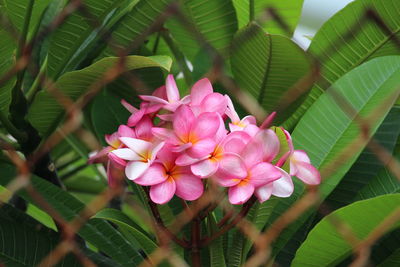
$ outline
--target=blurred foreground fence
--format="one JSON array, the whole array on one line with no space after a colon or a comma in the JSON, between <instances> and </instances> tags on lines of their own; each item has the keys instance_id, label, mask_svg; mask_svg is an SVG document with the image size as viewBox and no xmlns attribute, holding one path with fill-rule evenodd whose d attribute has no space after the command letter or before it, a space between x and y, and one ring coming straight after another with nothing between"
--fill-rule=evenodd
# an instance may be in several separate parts
<instances>
[{"instance_id":1,"label":"blurred foreground fence","mask_svg":"<svg viewBox=\"0 0 400 267\"><path fill-rule=\"evenodd\" d=\"M187 266L182 256L174 252L174 238L192 219L217 208L225 215L216 227L224 232L236 227L234 239L252 255L241 263L245 266L257 266L269 263L288 264L294 256L286 256L285 251L296 251L285 243L290 241L297 250L307 233L302 226L314 224L331 212L355 200L351 199L366 182L346 179L350 172L367 176L384 168L391 173L393 190L399 192L400 164L393 154L399 133L399 107L393 104L400 86L366 113L355 103L332 88L336 80L355 67L373 58L388 55L400 55L399 20L400 5L394 1L360 1L333 18L334 22L324 26L313 40L316 44L303 54L297 46L282 37L292 35L295 24L277 4L266 5L256 13L242 10L249 1L182 1L129 1L92 1L70 0L64 7L61 1L4 1L2 6L0 51L3 55L16 44L16 56L0 61L1 140L0 160L13 164L2 164L1 183L5 188L0 193L4 217L8 202L23 209L26 202L13 195L18 192L29 202L28 213L39 215L38 207L52 218L62 237L50 244L51 252L39 261L39 266L68 265L68 254L73 254L82 266L102 266L89 256L91 247L82 246L82 239L107 229L98 212L106 207L122 207L125 213L141 218L158 237L159 246L146 256L140 266L151 266L166 260L173 266ZM253 114L261 123L271 111L278 111L277 123L292 131L302 116L323 93L340 108L345 117L354 124L355 138L346 142L318 164L323 181L322 186L301 188L285 203L273 198L262 205L263 213L279 206L275 214L253 220L257 215L251 200L238 210L226 201L224 191L210 187L201 199L192 203L166 222L159 218L166 215L150 204L153 217L136 200L137 196L127 190L128 184L121 182L114 189L105 185L105 174L102 169L86 163L90 151L99 150L103 144L103 134L110 133L128 117L126 113L115 109L114 97L124 98L133 104L138 104L137 95L152 92L163 81L162 74L152 68L137 70L126 60L129 55L167 55L173 58L172 72L181 76L179 88L188 88L200 77L208 77L216 86L216 90L231 95L243 108L242 114ZM396 207L364 239L339 216L326 217L331 227L348 242L353 254L344 264L352 266L370 266L373 247L400 219L400 207ZM109 63L101 65L88 76L68 75L108 56L116 57ZM343 178L340 183L346 188L353 188L350 197L339 190L327 189L331 180ZM62 194L43 183L37 175L66 190ZM385 118L389 106L393 106L392 110L376 135L376 122ZM112 256L124 260L119 251L127 249L121 242ZM201 240L201 250L210 245L217 236ZM294 78L282 74L290 68L296 68ZM265 35L259 25L281 35ZM269 64L259 78L258 67L265 62ZM323 124L337 123L328 113ZM349 172L350 165L343 173L343 166L358 159ZM274 246L285 248L277 257ZM100 235L107 247L107 231ZM93 120L103 120L103 124L89 125ZM378 8L393 5L393 11ZM4 266L15 266L0 258ZM227 42L223 31L231 33ZM236 16L235 8L240 22L230 20ZM53 99L51 106L47 105L46 99ZM132 257L144 252L132 251ZM385 143L387 138L394 138L394 142ZM237 23L244 29L237 33ZM291 236L284 237L288 228ZM112 119L120 116L120 123ZM71 194L77 196L82 202L77 201ZM21 254L21 249L10 248ZM25 22L31 16L31 25ZM215 17L207 16L214 11ZM353 11L356 16L348 18Z\"/></svg>"}]
</instances>

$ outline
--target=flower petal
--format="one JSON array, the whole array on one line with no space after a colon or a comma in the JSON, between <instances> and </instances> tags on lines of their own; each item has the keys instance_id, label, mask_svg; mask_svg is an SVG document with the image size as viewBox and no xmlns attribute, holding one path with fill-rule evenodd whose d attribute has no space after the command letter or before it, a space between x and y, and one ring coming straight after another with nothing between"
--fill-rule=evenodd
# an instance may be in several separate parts
<instances>
[{"instance_id":1,"label":"flower petal","mask_svg":"<svg viewBox=\"0 0 400 267\"><path fill-rule=\"evenodd\" d=\"M248 183L243 182L235 186L229 188L229 190L228 194L230 203L235 205L239 205L244 203L248 201L254 192L255 189L253 185L249 183Z\"/></svg>"},{"instance_id":2,"label":"flower petal","mask_svg":"<svg viewBox=\"0 0 400 267\"><path fill-rule=\"evenodd\" d=\"M213 93L213 88L210 81L206 78L204 78L198 81L192 86L191 91L190 98L191 96L191 104L194 105L199 105L206 96Z\"/></svg>"},{"instance_id":3,"label":"flower petal","mask_svg":"<svg viewBox=\"0 0 400 267\"><path fill-rule=\"evenodd\" d=\"M250 183L257 187L270 183L278 179L282 176L282 173L276 167L269 163L263 162L261 162L253 167L250 171L249 179Z\"/></svg>"},{"instance_id":4,"label":"flower petal","mask_svg":"<svg viewBox=\"0 0 400 267\"><path fill-rule=\"evenodd\" d=\"M295 175L297 177L305 183L311 185L316 185L320 184L321 180L320 174L318 170L315 167L308 163L304 162L297 162L296 165L297 171Z\"/></svg>"},{"instance_id":5,"label":"flower petal","mask_svg":"<svg viewBox=\"0 0 400 267\"><path fill-rule=\"evenodd\" d=\"M140 185L145 186L149 186L153 185L158 184L165 181L168 178L165 172L165 169L162 164L158 163L155 163L149 167L140 177L134 180L134 182Z\"/></svg>"},{"instance_id":6,"label":"flower petal","mask_svg":"<svg viewBox=\"0 0 400 267\"><path fill-rule=\"evenodd\" d=\"M156 185L151 186L150 191L150 197L153 202L159 204L164 204L171 200L176 190L176 185L173 179L168 179L166 181Z\"/></svg>"},{"instance_id":7,"label":"flower petal","mask_svg":"<svg viewBox=\"0 0 400 267\"><path fill-rule=\"evenodd\" d=\"M262 130L254 137L257 139L261 142L263 151L263 160L269 162L271 162L276 156L279 152L280 147L280 143L278 138L274 131L270 129L265 129L267 130Z\"/></svg>"},{"instance_id":8,"label":"flower petal","mask_svg":"<svg viewBox=\"0 0 400 267\"><path fill-rule=\"evenodd\" d=\"M149 162L133 161L129 162L128 162L125 169L125 173L128 178L128 179L133 180L137 179L139 177L149 168L150 164Z\"/></svg>"},{"instance_id":9,"label":"flower petal","mask_svg":"<svg viewBox=\"0 0 400 267\"><path fill-rule=\"evenodd\" d=\"M197 142L194 144L189 148L187 150L188 155L195 158L201 158L209 154L214 151L216 144L214 140L210 138L206 138Z\"/></svg>"},{"instance_id":10,"label":"flower petal","mask_svg":"<svg viewBox=\"0 0 400 267\"><path fill-rule=\"evenodd\" d=\"M168 100L168 102L172 103L178 101L179 101L180 98L179 91L176 84L175 80L172 74L170 74L167 76L166 83L166 92Z\"/></svg>"},{"instance_id":11,"label":"flower petal","mask_svg":"<svg viewBox=\"0 0 400 267\"><path fill-rule=\"evenodd\" d=\"M272 183L272 194L278 197L289 197L293 192L294 191L294 187L292 179L289 174L285 171L279 168L278 168L281 172L282 173L282 177Z\"/></svg>"},{"instance_id":12,"label":"flower petal","mask_svg":"<svg viewBox=\"0 0 400 267\"><path fill-rule=\"evenodd\" d=\"M143 95L138 96L143 100L148 102L161 104L165 105L169 102L161 98L155 96Z\"/></svg>"},{"instance_id":13,"label":"flower petal","mask_svg":"<svg viewBox=\"0 0 400 267\"><path fill-rule=\"evenodd\" d=\"M203 193L204 189L202 181L197 177L191 174L179 174L176 178L174 175L174 179L176 184L176 195L185 200L193 201L194 200L198 199Z\"/></svg>"},{"instance_id":14,"label":"flower petal","mask_svg":"<svg viewBox=\"0 0 400 267\"><path fill-rule=\"evenodd\" d=\"M175 164L179 166L188 166L197 162L203 159L199 159L191 157L186 153L183 153L176 159Z\"/></svg>"},{"instance_id":15,"label":"flower petal","mask_svg":"<svg viewBox=\"0 0 400 267\"><path fill-rule=\"evenodd\" d=\"M135 160L139 160L143 158L142 157L129 148L121 148L119 149L118 149L111 151L112 154L121 159L131 161Z\"/></svg>"},{"instance_id":16,"label":"flower petal","mask_svg":"<svg viewBox=\"0 0 400 267\"><path fill-rule=\"evenodd\" d=\"M197 138L202 139L209 137L213 137L216 133L220 125L220 121L219 117L221 117L216 113L207 112L205 113L200 114L193 124L193 129L192 127L191 131Z\"/></svg>"},{"instance_id":17,"label":"flower petal","mask_svg":"<svg viewBox=\"0 0 400 267\"><path fill-rule=\"evenodd\" d=\"M154 136L161 140L165 140L170 138L173 134L173 132L169 129L158 127L152 127L151 131Z\"/></svg>"},{"instance_id":18,"label":"flower petal","mask_svg":"<svg viewBox=\"0 0 400 267\"><path fill-rule=\"evenodd\" d=\"M133 127L136 126L137 123L141 120L144 115L144 111L145 110L141 109L131 115L128 119L127 124L129 127Z\"/></svg>"},{"instance_id":19,"label":"flower petal","mask_svg":"<svg viewBox=\"0 0 400 267\"><path fill-rule=\"evenodd\" d=\"M186 136L188 136L190 132L193 123L195 119L194 115L190 108L186 105L181 105L175 112L175 114L173 122L173 128L177 137L183 140L186 140Z\"/></svg>"},{"instance_id":20,"label":"flower petal","mask_svg":"<svg viewBox=\"0 0 400 267\"><path fill-rule=\"evenodd\" d=\"M150 140L152 137L152 130L153 124L149 116L143 116L142 118L137 124L135 128L135 131L137 138L146 140Z\"/></svg>"},{"instance_id":21,"label":"flower petal","mask_svg":"<svg viewBox=\"0 0 400 267\"><path fill-rule=\"evenodd\" d=\"M269 199L271 196L273 190L273 186L272 183L259 187L255 190L255 194L258 199L260 203L262 203Z\"/></svg>"},{"instance_id":22,"label":"flower petal","mask_svg":"<svg viewBox=\"0 0 400 267\"><path fill-rule=\"evenodd\" d=\"M139 139L127 137L120 137L121 142L123 143L137 154L142 156L147 155L147 151L152 147L152 143Z\"/></svg>"},{"instance_id":23,"label":"flower petal","mask_svg":"<svg viewBox=\"0 0 400 267\"><path fill-rule=\"evenodd\" d=\"M150 157L150 161L154 161L154 160L159 152L163 147L165 144L165 142L159 142L161 143L157 144L152 148Z\"/></svg>"},{"instance_id":24,"label":"flower petal","mask_svg":"<svg viewBox=\"0 0 400 267\"><path fill-rule=\"evenodd\" d=\"M126 162L126 161L118 157L114 154L113 153L109 153L108 156L109 160L116 164L120 165L121 166L125 167L127 163Z\"/></svg>"},{"instance_id":25,"label":"flower petal","mask_svg":"<svg viewBox=\"0 0 400 267\"><path fill-rule=\"evenodd\" d=\"M219 163L214 160L208 159L206 159L191 165L191 170L193 173L194 174L202 178L206 178L209 177L215 173L218 169Z\"/></svg>"},{"instance_id":26,"label":"flower petal","mask_svg":"<svg viewBox=\"0 0 400 267\"><path fill-rule=\"evenodd\" d=\"M131 128L125 125L120 125L118 129L118 135L121 137L127 137L136 138L136 136L135 131Z\"/></svg>"},{"instance_id":27,"label":"flower petal","mask_svg":"<svg viewBox=\"0 0 400 267\"><path fill-rule=\"evenodd\" d=\"M221 94L217 93L213 93L206 96L201 103L201 108L202 112L215 112L221 115L225 114L225 112L227 108L227 99Z\"/></svg>"},{"instance_id":28,"label":"flower petal","mask_svg":"<svg viewBox=\"0 0 400 267\"><path fill-rule=\"evenodd\" d=\"M227 179L243 179L248 176L247 175L247 170L244 163L242 158L238 155L233 153L225 153L223 157L219 163L219 169L217 173L218 176Z\"/></svg>"},{"instance_id":29,"label":"flower petal","mask_svg":"<svg viewBox=\"0 0 400 267\"><path fill-rule=\"evenodd\" d=\"M306 152L302 150L295 150L292 155L291 158L293 160L297 162L303 162L308 163L310 164L311 162Z\"/></svg>"},{"instance_id":30,"label":"flower petal","mask_svg":"<svg viewBox=\"0 0 400 267\"><path fill-rule=\"evenodd\" d=\"M130 113L134 113L138 111L138 109L133 106L125 100L123 99L122 98L121 103Z\"/></svg>"}]
</instances>

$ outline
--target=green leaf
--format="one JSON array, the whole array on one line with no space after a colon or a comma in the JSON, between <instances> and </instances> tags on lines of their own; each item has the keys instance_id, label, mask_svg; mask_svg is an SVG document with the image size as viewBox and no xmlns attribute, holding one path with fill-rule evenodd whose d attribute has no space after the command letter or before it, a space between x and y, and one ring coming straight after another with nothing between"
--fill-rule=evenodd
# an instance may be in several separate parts
<instances>
[{"instance_id":1,"label":"green leaf","mask_svg":"<svg viewBox=\"0 0 400 267\"><path fill-rule=\"evenodd\" d=\"M382 263L377 266L379 267L396 267L400 265L400 248L399 248L389 257L383 262Z\"/></svg>"},{"instance_id":2,"label":"green leaf","mask_svg":"<svg viewBox=\"0 0 400 267\"><path fill-rule=\"evenodd\" d=\"M25 22L26 15L26 11L29 1L25 0L3 0L5 9L9 18L18 31L22 33L22 29ZM32 35L36 30L37 28L43 13L46 8L52 0L34 0L30 22L29 23L28 36L32 37Z\"/></svg>"},{"instance_id":3,"label":"green leaf","mask_svg":"<svg viewBox=\"0 0 400 267\"><path fill-rule=\"evenodd\" d=\"M325 177L320 187L320 199L326 198L337 185L358 157L367 142L358 139L360 131L355 115L360 116L364 118L371 115L379 105L380 116L370 117L368 121L371 136L374 134L397 98L400 75L400 56L388 56L371 60L350 72L338 80L327 92L323 94L301 119L292 135L295 149L302 149L307 152L313 165L320 170L325 168L335 160L339 160L340 164L332 170L329 177ZM295 191L291 198L279 199L268 220L269 225L304 193L304 186L295 178ZM277 251L291 238L294 233L305 221L312 212L308 212L284 231L275 244ZM332 98L333 94L340 95L351 104L356 114L349 116L337 102ZM337 158L344 149L355 141L362 141L358 148L348 152L346 159ZM381 105L386 100L386 106Z\"/></svg>"},{"instance_id":4,"label":"green leaf","mask_svg":"<svg viewBox=\"0 0 400 267\"><path fill-rule=\"evenodd\" d=\"M101 79L105 72L114 66L120 59L112 56L99 61L82 70L70 72L65 74L57 80L55 87L59 89L61 93L75 101L81 96L84 95L92 84ZM28 113L28 119L31 123L39 132L41 136L46 136L54 130L60 122L64 113L64 109L52 95L46 90L38 93L35 98ZM170 58L163 56L144 57L140 56L129 56L125 58L125 66L124 70L128 71L135 69L153 67L159 67L169 71L171 64Z\"/></svg>"},{"instance_id":5,"label":"green leaf","mask_svg":"<svg viewBox=\"0 0 400 267\"><path fill-rule=\"evenodd\" d=\"M45 227L35 220L22 212L7 204L3 203L0 209L0 237L2 241L0 245L0 262L7 266L35 266L41 262L41 260L49 254L61 240L60 234ZM84 248L79 248L92 260L99 266L120 266L119 264L101 255L88 250ZM61 259L57 266L81 266L76 257L70 253Z\"/></svg>"},{"instance_id":6,"label":"green leaf","mask_svg":"<svg viewBox=\"0 0 400 267\"><path fill-rule=\"evenodd\" d=\"M288 0L284 1L280 0L255 0L254 3L254 11L255 19L259 22L263 29L272 34L278 34L285 35L291 37L299 21L302 9L303 0ZM233 0L237 15L239 25L239 29L240 28L246 25L249 21L249 0ZM264 19L268 8L272 8L279 16L288 28L289 32L283 29L273 18Z\"/></svg>"},{"instance_id":7,"label":"green leaf","mask_svg":"<svg viewBox=\"0 0 400 267\"><path fill-rule=\"evenodd\" d=\"M91 107L91 116L93 125L97 135L98 139L102 141L103 145L106 145L104 139L105 134L111 134L117 131L119 125L126 124L128 118L130 114L122 105L119 98L112 94L107 91L109 90L102 90L95 98Z\"/></svg>"},{"instance_id":8,"label":"green leaf","mask_svg":"<svg viewBox=\"0 0 400 267\"><path fill-rule=\"evenodd\" d=\"M210 244L208 248L209 249L210 259L210 267L223 267L227 266L225 260L223 246L223 237L219 237ZM216 221L215 215L212 213L210 213L207 218L207 232L208 236L212 235L219 230Z\"/></svg>"},{"instance_id":9,"label":"green leaf","mask_svg":"<svg viewBox=\"0 0 400 267\"><path fill-rule=\"evenodd\" d=\"M111 222L117 225L119 229L128 240L137 247L142 249L148 256L158 247L156 243L151 239L147 235L145 231L138 225L134 222L126 215L119 210L111 209L103 209L96 214L93 218L97 218L106 220Z\"/></svg>"},{"instance_id":10,"label":"green leaf","mask_svg":"<svg viewBox=\"0 0 400 267\"><path fill-rule=\"evenodd\" d=\"M231 59L232 71L235 79L241 88L250 92L259 102L268 113L277 110L279 104L285 94L304 76L310 71L311 64L304 51L288 38L282 36L266 34L260 26L253 23L238 32L234 38L231 51ZM300 103L298 100L289 106L284 112L279 112L277 119L278 123L291 114Z\"/></svg>"},{"instance_id":11,"label":"green leaf","mask_svg":"<svg viewBox=\"0 0 400 267\"><path fill-rule=\"evenodd\" d=\"M102 57L115 55L115 48L125 49L131 46L134 41L138 46L145 41L145 37L150 34L149 29L154 23L165 11L172 0L142 0L133 7L133 9L122 18L115 27L113 31L113 44L114 48L109 46L102 52ZM144 38L139 42L136 38Z\"/></svg>"},{"instance_id":12,"label":"green leaf","mask_svg":"<svg viewBox=\"0 0 400 267\"><path fill-rule=\"evenodd\" d=\"M174 38L180 46L180 47L189 60L193 59L202 47L203 44L199 41L198 37L195 32L188 30L185 23L191 23L202 37L213 47L224 55L228 53L228 49L234 34L237 30L237 22L235 10L231 1L229 0L216 0L212 1L196 0L182 0L181 10L189 21L187 22L183 22L177 19L170 19L166 25Z\"/></svg>"},{"instance_id":13,"label":"green leaf","mask_svg":"<svg viewBox=\"0 0 400 267\"><path fill-rule=\"evenodd\" d=\"M95 218L88 221L82 226L78 233L78 235L105 253L123 266L135 266L141 263L143 259L141 256L120 233L104 220ZM68 193L56 186L36 176L32 176L30 179L32 185L39 194L43 197L45 201L55 209L65 220L70 221L76 218L85 207L85 205ZM14 166L0 162L0 169L2 170L2 174L0 177L0 184L4 186L11 182L16 175L16 171ZM18 194L26 200L37 205L38 205L30 196L26 191L19 191Z\"/></svg>"},{"instance_id":14,"label":"green leaf","mask_svg":"<svg viewBox=\"0 0 400 267\"><path fill-rule=\"evenodd\" d=\"M48 75L55 80L64 72L65 68L72 59L77 55L82 46L88 38L96 29L98 25L104 23L108 14L121 3L121 1L115 0L84 0L83 3L90 15L90 17L83 16L80 11L73 12L57 29L52 35L49 48L48 55L47 75Z\"/></svg>"},{"instance_id":15,"label":"green leaf","mask_svg":"<svg viewBox=\"0 0 400 267\"><path fill-rule=\"evenodd\" d=\"M389 0L358 0L351 3L337 13L321 27L315 36L309 48L309 52L321 61L321 77L312 89L305 101L292 117L284 125L291 128L327 88L343 75L352 69L367 61L377 57L389 55L399 55L400 48L393 37L400 38L400 16L398 16L398 10L400 10L400 2ZM390 32L386 32L370 17L365 21L360 20L365 16L368 9L374 10L383 19L385 24L388 28Z\"/></svg>"},{"instance_id":16,"label":"green leaf","mask_svg":"<svg viewBox=\"0 0 400 267\"><path fill-rule=\"evenodd\" d=\"M316 225L310 233L305 241L297 252L292 264L293 267L300 266L334 266L346 257L352 253L352 249L349 243L339 234L334 226L330 222L330 218L337 218L348 225L356 236L361 239L365 238L390 214L400 206L400 194L382 196L367 200L359 201L338 210L329 215ZM400 222L396 222L391 228L400 227Z\"/></svg>"},{"instance_id":17,"label":"green leaf","mask_svg":"<svg viewBox=\"0 0 400 267\"><path fill-rule=\"evenodd\" d=\"M353 202L357 199L358 194L361 189L367 186L374 191L374 188L371 188L370 182L374 180L374 178L378 176L378 172L383 168L383 164L371 149L365 148L358 158L354 165L350 169L335 189L329 196L327 199L327 203L331 209L335 209L344 206ZM400 116L400 107L394 106L381 125L374 136L374 139L390 153L392 153L397 141L400 131L400 123L398 119ZM387 181L381 180L382 184L380 185L375 183L378 187L382 186L386 187L391 185L390 177ZM366 195L364 193L364 199L377 196L376 194Z\"/></svg>"}]
</instances>

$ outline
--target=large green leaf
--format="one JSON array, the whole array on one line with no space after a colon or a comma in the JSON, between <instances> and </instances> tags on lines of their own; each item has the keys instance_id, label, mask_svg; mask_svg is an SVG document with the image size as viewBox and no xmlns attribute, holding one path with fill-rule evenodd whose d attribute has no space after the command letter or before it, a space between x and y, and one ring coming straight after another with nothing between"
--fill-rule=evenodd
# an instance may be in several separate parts
<instances>
[{"instance_id":1,"label":"large green leaf","mask_svg":"<svg viewBox=\"0 0 400 267\"><path fill-rule=\"evenodd\" d=\"M352 249L349 243L339 234L334 226L330 223L330 219L337 218L351 227L352 232L360 239L366 238L385 218L400 206L400 194L382 196L367 200L359 201L338 210L329 215L316 225L297 252L292 264L293 267L300 266L334 266L346 257L352 253ZM400 226L400 222L396 222L393 226L393 228Z\"/></svg>"},{"instance_id":2,"label":"large green leaf","mask_svg":"<svg viewBox=\"0 0 400 267\"><path fill-rule=\"evenodd\" d=\"M209 249L210 259L210 267L223 267L227 266L225 260L223 248L223 238L219 237L210 244L208 248ZM213 213L210 213L207 218L207 232L208 236L212 236L212 234L219 230L217 224L215 216Z\"/></svg>"},{"instance_id":3,"label":"large green leaf","mask_svg":"<svg viewBox=\"0 0 400 267\"><path fill-rule=\"evenodd\" d=\"M397 15L400 8L400 2L395 0L358 0L351 3L336 14L322 26L315 36L309 48L309 52L321 61L321 79L317 82L304 102L291 119L286 122L287 126L293 126L307 110L330 85L347 72L365 62L373 58L388 55L398 55L400 52L400 46L396 43L394 38L400 38L400 16ZM390 32L387 32L383 29L369 16L367 20L360 20L365 16L368 9L374 10L384 21Z\"/></svg>"},{"instance_id":4,"label":"large green leaf","mask_svg":"<svg viewBox=\"0 0 400 267\"><path fill-rule=\"evenodd\" d=\"M321 170L327 168L334 161L339 161L339 165L331 170L329 177L325 177L320 187L320 195L322 199L328 196L337 185L355 161L368 141L359 139L360 130L355 115L363 117L370 116L379 105L380 116L372 117L368 120L370 127L370 136L374 134L396 100L399 93L400 65L400 56L388 56L372 60L353 70L341 78L325 93L317 101L300 120L292 135L295 149L302 149L307 152L313 165ZM275 206L269 218L268 225L272 222L300 197L304 192L304 186L296 179L294 194L289 198L281 199L276 203L271 203ZM305 221L311 213L307 213L283 232L275 245L278 250L291 238L294 233ZM356 113L351 116L344 111L342 106L334 101L332 94L339 94L351 104ZM345 161L340 155L346 147L357 141L361 142L360 146L347 152ZM385 101L387 105L381 105Z\"/></svg>"},{"instance_id":5,"label":"large green leaf","mask_svg":"<svg viewBox=\"0 0 400 267\"><path fill-rule=\"evenodd\" d=\"M231 51L231 59L232 71L235 79L241 88L250 92L269 113L276 110L283 96L305 75L309 72L311 65L304 51L288 38L278 35L270 35L265 33L261 27L255 24L250 24L235 35ZM300 103L297 101L283 112L278 113L278 122L287 117Z\"/></svg>"},{"instance_id":6,"label":"large green leaf","mask_svg":"<svg viewBox=\"0 0 400 267\"><path fill-rule=\"evenodd\" d=\"M25 0L2 0L4 3L5 9L9 18L12 22L14 26L20 32L22 32L22 29L25 22L27 9L29 1ZM28 34L31 35L35 32L37 28L41 18L44 11L51 1L52 0L34 0L31 17L29 24Z\"/></svg>"},{"instance_id":7,"label":"large green leaf","mask_svg":"<svg viewBox=\"0 0 400 267\"><path fill-rule=\"evenodd\" d=\"M11 206L3 203L0 209L0 237L2 241L0 248L0 262L8 266L35 266L55 248L57 244L61 241L60 234L53 231L43 226L37 221ZM120 265L106 257L83 248L81 248L87 256L99 266L120 266ZM71 254L68 254L61 259L57 266L80 266L79 260Z\"/></svg>"},{"instance_id":8,"label":"large green leaf","mask_svg":"<svg viewBox=\"0 0 400 267\"><path fill-rule=\"evenodd\" d=\"M0 28L0 77L7 73L13 67L15 63L15 58L16 40L11 36L9 34L6 30ZM0 111L8 115L8 109L11 102L11 91L14 86L16 82L16 77L12 77L3 84L0 84ZM2 10L0 7L0 11Z\"/></svg>"},{"instance_id":9,"label":"large green leaf","mask_svg":"<svg viewBox=\"0 0 400 267\"><path fill-rule=\"evenodd\" d=\"M133 244L137 247L143 250L148 256L158 247L156 243L152 239L148 237L145 231L138 225L134 222L126 215L120 211L115 209L103 209L96 214L93 218L97 218L106 220L111 222L117 225L122 234Z\"/></svg>"},{"instance_id":10,"label":"large green leaf","mask_svg":"<svg viewBox=\"0 0 400 267\"><path fill-rule=\"evenodd\" d=\"M84 16L81 12L77 11L71 14L57 29L52 35L48 53L48 58L47 73L52 79L57 79L63 72L68 63L74 57L90 35L95 31L96 26L103 24L107 16L121 1L115 0L86 0L82 1L90 15L90 17Z\"/></svg>"},{"instance_id":11,"label":"large green leaf","mask_svg":"<svg viewBox=\"0 0 400 267\"><path fill-rule=\"evenodd\" d=\"M255 19L259 21L264 30L272 34L282 34L291 37L295 29L300 18L303 2L303 0L288 0L284 1L280 0L254 0L254 13ZM237 16L239 25L239 29L240 28L246 25L249 21L249 0L233 0L234 5L236 9ZM288 28L288 32L272 18L265 19L267 12L266 12L268 8L272 8L279 16Z\"/></svg>"},{"instance_id":12,"label":"large green leaf","mask_svg":"<svg viewBox=\"0 0 400 267\"><path fill-rule=\"evenodd\" d=\"M113 57L109 57L101 60L84 69L67 73L58 79L55 85L65 96L69 97L73 100L77 100L80 96L84 95L92 84L101 79L103 75L119 61L119 58ZM59 123L64 113L64 109L52 95L52 94L45 90L38 93L33 102L28 114L28 119L39 132L42 136L46 136L54 130ZM124 70L128 71L135 69L153 67L159 67L169 71L171 64L170 58L163 56L144 57L140 56L129 56L124 59L125 66Z\"/></svg>"},{"instance_id":13,"label":"large green leaf","mask_svg":"<svg viewBox=\"0 0 400 267\"><path fill-rule=\"evenodd\" d=\"M198 32L194 32L186 28L185 22L180 21L177 19L172 19L167 22L167 27L176 41L180 46L180 48L189 59L193 59L203 45L196 34L201 34L204 39L212 46L223 54L225 55L233 37L233 36L237 29L237 20L235 10L231 1L229 0L216 0L212 1L196 0L182 0L181 10L195 29Z\"/></svg>"},{"instance_id":14,"label":"large green leaf","mask_svg":"<svg viewBox=\"0 0 400 267\"><path fill-rule=\"evenodd\" d=\"M383 164L370 149L366 148L360 155L356 162L346 174L342 180L331 194L327 197L327 202L330 207L334 209L352 203L357 197L360 190L367 186L373 191L374 189L370 183L376 177L383 167ZM397 141L400 131L400 122L398 119L400 116L400 107L394 106L387 116L382 124L379 128L373 138L384 147L388 152L392 153ZM382 180L382 186L386 187L392 185L390 178L386 180L388 181ZM373 197L377 195L370 195L368 196L364 194L364 199ZM375 181L375 185L379 186Z\"/></svg>"},{"instance_id":15,"label":"large green leaf","mask_svg":"<svg viewBox=\"0 0 400 267\"><path fill-rule=\"evenodd\" d=\"M123 266L135 266L141 263L143 258L117 230L104 220L95 218L88 221L79 230L78 235L93 245L119 263ZM35 190L43 197L45 201L55 209L65 220L70 221L76 218L85 207L85 205L68 193L56 186L36 176L32 176L30 181ZM11 182L16 175L16 171L14 166L4 163L0 163L0 167L2 174L0 177L0 184L4 186ZM30 196L26 191L19 191L18 194L28 201L38 205Z\"/></svg>"},{"instance_id":16,"label":"large green leaf","mask_svg":"<svg viewBox=\"0 0 400 267\"><path fill-rule=\"evenodd\" d=\"M149 29L161 15L161 14L165 12L168 6L172 0L141 0L136 4L132 10L128 13L119 21L117 26L113 30L113 47L108 46L103 52L101 56L111 56L116 54L115 51L116 48L125 49L131 46L133 42L139 42L134 44L140 45L145 39L146 35L153 33ZM135 41L136 38L143 38L142 42Z\"/></svg>"}]
</instances>

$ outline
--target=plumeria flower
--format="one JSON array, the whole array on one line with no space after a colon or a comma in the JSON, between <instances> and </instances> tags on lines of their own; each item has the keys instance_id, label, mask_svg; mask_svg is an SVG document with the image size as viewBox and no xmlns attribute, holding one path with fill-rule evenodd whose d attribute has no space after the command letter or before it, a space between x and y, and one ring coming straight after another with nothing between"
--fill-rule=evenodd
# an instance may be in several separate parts
<instances>
[{"instance_id":1,"label":"plumeria flower","mask_svg":"<svg viewBox=\"0 0 400 267\"><path fill-rule=\"evenodd\" d=\"M189 99L189 98L185 97L187 98L180 99L180 95L174 78L171 74L167 76L166 83L165 87L161 87L160 89L159 96L152 95L152 96L141 95L140 98L145 101L150 102L148 103L162 104L162 108L163 108L170 111L175 111L181 104L188 103ZM165 95L164 93L162 90L165 90Z\"/></svg>"},{"instance_id":2,"label":"plumeria flower","mask_svg":"<svg viewBox=\"0 0 400 267\"><path fill-rule=\"evenodd\" d=\"M227 101L228 108L227 108L225 113L229 118L231 121L229 124L229 128L231 132L236 131L241 131L246 129L244 128L255 126L256 128L256 120L254 116L246 116L242 119L241 120L235 109L232 101L229 96L225 95L225 97Z\"/></svg>"},{"instance_id":3,"label":"plumeria flower","mask_svg":"<svg viewBox=\"0 0 400 267\"><path fill-rule=\"evenodd\" d=\"M316 185L320 184L321 180L320 174L318 170L312 165L310 160L306 152L302 150L294 150L293 142L291 136L287 131L283 129L289 146L289 152L284 155L278 162L277 165L282 166L284 162L287 158L290 163L290 175L295 176L305 183L311 185Z\"/></svg>"},{"instance_id":4,"label":"plumeria flower","mask_svg":"<svg viewBox=\"0 0 400 267\"><path fill-rule=\"evenodd\" d=\"M272 195L279 197L283 197L283 198L291 196L294 190L294 187L292 179L290 175L284 170L278 167L274 167L277 168L281 173L281 177L278 179L272 182L257 188L255 191L255 194L258 199L260 203L262 203L269 199Z\"/></svg>"},{"instance_id":5,"label":"plumeria flower","mask_svg":"<svg viewBox=\"0 0 400 267\"><path fill-rule=\"evenodd\" d=\"M128 137L121 137L120 140L127 148L123 148L117 149L111 152L116 158L123 160L128 161L126 165L125 172L126 176L131 180L135 180L145 172L155 160L157 154L164 144L164 142L154 144L140 139Z\"/></svg>"},{"instance_id":6,"label":"plumeria flower","mask_svg":"<svg viewBox=\"0 0 400 267\"><path fill-rule=\"evenodd\" d=\"M173 130L163 128L155 127L152 130L153 134L163 140L164 140L173 145L172 151L177 152L186 152L190 157L201 158L208 155L214 150L216 143L213 137L214 137L220 125L220 119L218 114L209 112L203 113L196 117L188 105L182 105L175 111L173 122Z\"/></svg>"},{"instance_id":7,"label":"plumeria flower","mask_svg":"<svg viewBox=\"0 0 400 267\"><path fill-rule=\"evenodd\" d=\"M176 165L175 161L178 154L171 151L172 149L171 145L167 144L157 155L158 160L154 163L138 178L134 182L140 185L150 186L150 197L152 201L158 204L164 204L171 200L174 195L175 194L182 199L192 201L198 199L203 193L203 184L199 177L192 174L189 167L185 167Z\"/></svg>"}]
</instances>

